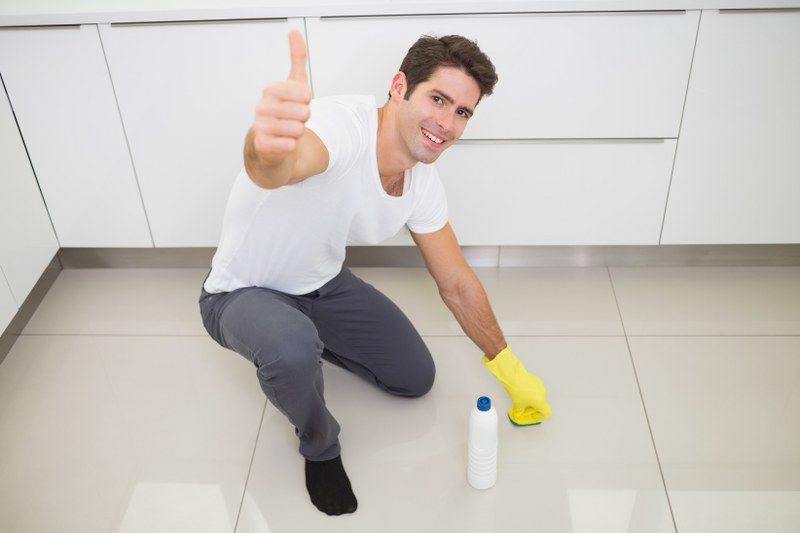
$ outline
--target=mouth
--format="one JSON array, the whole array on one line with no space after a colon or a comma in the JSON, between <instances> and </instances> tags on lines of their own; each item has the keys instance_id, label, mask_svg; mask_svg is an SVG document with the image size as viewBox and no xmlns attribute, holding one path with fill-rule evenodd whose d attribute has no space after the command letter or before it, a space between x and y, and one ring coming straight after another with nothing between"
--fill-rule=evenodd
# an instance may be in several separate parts
<instances>
[{"instance_id":1,"label":"mouth","mask_svg":"<svg viewBox=\"0 0 800 533\"><path fill-rule=\"evenodd\" d=\"M426 144L431 147L437 149L441 148L446 141L421 127L421 133L424 139Z\"/></svg>"}]
</instances>

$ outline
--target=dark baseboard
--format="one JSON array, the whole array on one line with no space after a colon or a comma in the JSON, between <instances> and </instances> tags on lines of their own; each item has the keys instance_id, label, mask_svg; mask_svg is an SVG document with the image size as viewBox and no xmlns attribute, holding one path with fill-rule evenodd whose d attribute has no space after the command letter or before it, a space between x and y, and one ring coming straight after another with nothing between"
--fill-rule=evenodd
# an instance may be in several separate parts
<instances>
[{"instance_id":1,"label":"dark baseboard","mask_svg":"<svg viewBox=\"0 0 800 533\"><path fill-rule=\"evenodd\" d=\"M55 255L38 280L14 317L0 336L0 363L2 363L21 333L62 270L62 268L57 254Z\"/></svg>"},{"instance_id":2,"label":"dark baseboard","mask_svg":"<svg viewBox=\"0 0 800 533\"><path fill-rule=\"evenodd\" d=\"M462 250L469 264L475 267L535 267L654 266L800 266L800 244L726 244L722 245L707 245L545 246L463 246ZM61 248L57 254L65 268L210 268L215 248ZM348 267L425 267L417 246L352 246L347 248L345 263Z\"/></svg>"}]
</instances>

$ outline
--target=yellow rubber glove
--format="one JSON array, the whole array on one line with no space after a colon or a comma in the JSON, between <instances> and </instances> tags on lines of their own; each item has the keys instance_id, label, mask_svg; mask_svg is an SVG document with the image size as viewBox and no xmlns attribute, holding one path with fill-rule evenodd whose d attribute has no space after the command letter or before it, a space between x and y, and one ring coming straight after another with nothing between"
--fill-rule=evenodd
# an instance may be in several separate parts
<instances>
[{"instance_id":1,"label":"yellow rubber glove","mask_svg":"<svg viewBox=\"0 0 800 533\"><path fill-rule=\"evenodd\" d=\"M512 406L508 412L509 419L516 425L522 426L537 424L551 416L552 412L546 400L546 389L540 378L528 372L508 346L490 361L484 354L481 361L503 385L512 401Z\"/></svg>"}]
</instances>

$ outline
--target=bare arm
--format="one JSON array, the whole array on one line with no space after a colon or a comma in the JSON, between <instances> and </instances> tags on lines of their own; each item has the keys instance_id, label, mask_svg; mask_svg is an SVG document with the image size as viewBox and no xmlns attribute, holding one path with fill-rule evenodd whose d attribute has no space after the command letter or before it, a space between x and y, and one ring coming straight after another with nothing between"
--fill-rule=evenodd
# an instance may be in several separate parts
<instances>
[{"instance_id":1,"label":"bare arm","mask_svg":"<svg viewBox=\"0 0 800 533\"><path fill-rule=\"evenodd\" d=\"M290 185L325 171L329 163L329 153L324 144L314 132L306 128L303 133L297 141L296 149L282 158L265 156L254 148L254 131L252 126L247 134L244 147L244 166L249 177L259 186L266 189L273 189L286 185Z\"/></svg>"},{"instance_id":2,"label":"bare arm","mask_svg":"<svg viewBox=\"0 0 800 533\"><path fill-rule=\"evenodd\" d=\"M443 295L443 301L453 314L468 337L483 351L487 358L491 360L508 345L505 339L490 305L483 286L474 274L459 281L456 293L449 295Z\"/></svg>"},{"instance_id":3,"label":"bare arm","mask_svg":"<svg viewBox=\"0 0 800 533\"><path fill-rule=\"evenodd\" d=\"M467 335L486 355L491 361L507 344L489 303L484 288L464 258L449 221L443 228L435 232L420 234L412 232L412 237L419 248L427 268L434 278L444 303L451 311Z\"/></svg>"}]
</instances>

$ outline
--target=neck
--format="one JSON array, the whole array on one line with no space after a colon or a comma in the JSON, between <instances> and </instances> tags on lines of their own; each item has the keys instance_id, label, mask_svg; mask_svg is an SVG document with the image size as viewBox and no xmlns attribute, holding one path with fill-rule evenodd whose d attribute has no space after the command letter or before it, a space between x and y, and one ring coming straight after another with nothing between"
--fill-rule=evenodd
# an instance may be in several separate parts
<instances>
[{"instance_id":1,"label":"neck","mask_svg":"<svg viewBox=\"0 0 800 533\"><path fill-rule=\"evenodd\" d=\"M377 155L378 168L380 176L390 178L403 175L404 171L414 166L416 162L408 151L397 128L396 107L391 100L378 110Z\"/></svg>"}]
</instances>

